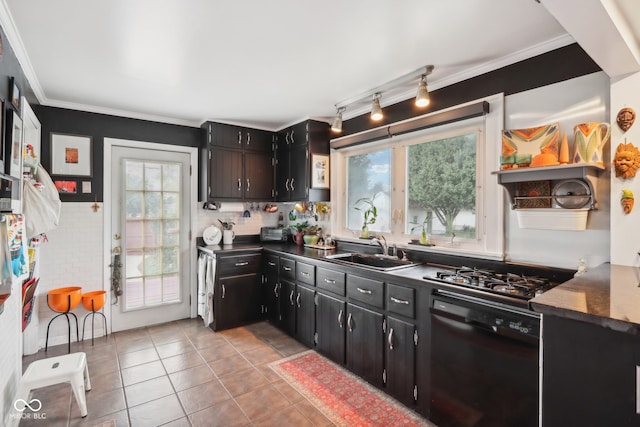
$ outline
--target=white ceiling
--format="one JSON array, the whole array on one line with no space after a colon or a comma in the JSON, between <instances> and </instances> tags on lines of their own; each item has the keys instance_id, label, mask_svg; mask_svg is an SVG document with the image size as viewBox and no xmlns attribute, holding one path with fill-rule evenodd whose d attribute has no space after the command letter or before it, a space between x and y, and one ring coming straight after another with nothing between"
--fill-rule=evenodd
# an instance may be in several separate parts
<instances>
[{"instance_id":1,"label":"white ceiling","mask_svg":"<svg viewBox=\"0 0 640 427\"><path fill-rule=\"evenodd\" d=\"M566 33L567 22L585 22L582 16L566 18L570 13L555 12L563 26L548 11L567 3L563 0L471 0L326 0L318 1L282 0L261 1L185 0L0 0L0 21L41 104L195 126L207 120L235 123L275 130L309 117L329 121L335 112L333 105L429 64L436 66L428 81L432 90L574 42L581 37ZM587 0L598 4L610 3L638 11L637 0ZM347 110L346 118L364 110L364 104ZM406 100L416 90L412 83L402 94ZM382 106L400 100L383 96ZM640 31L629 30L637 42Z\"/></svg>"}]
</instances>

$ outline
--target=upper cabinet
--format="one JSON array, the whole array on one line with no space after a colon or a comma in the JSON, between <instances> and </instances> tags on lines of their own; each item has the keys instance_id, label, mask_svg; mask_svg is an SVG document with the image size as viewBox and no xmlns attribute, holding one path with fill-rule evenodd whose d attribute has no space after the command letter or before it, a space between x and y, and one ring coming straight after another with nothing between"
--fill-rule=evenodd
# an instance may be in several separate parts
<instances>
[{"instance_id":1,"label":"upper cabinet","mask_svg":"<svg viewBox=\"0 0 640 427\"><path fill-rule=\"evenodd\" d=\"M329 188L315 188L312 184L312 160L314 155L320 155L329 156L329 123L312 120L307 120L278 132L277 136L275 156L276 160L275 177L275 200L280 202L295 201L327 201L331 198Z\"/></svg>"},{"instance_id":2,"label":"upper cabinet","mask_svg":"<svg viewBox=\"0 0 640 427\"><path fill-rule=\"evenodd\" d=\"M208 122L203 125L206 135L206 148L203 153L204 158L203 163L207 170L202 172L206 177L205 188L207 201L233 200L238 201L269 201L274 199L274 162L273 151L275 143L275 134L271 132L262 130L217 123Z\"/></svg>"}]
</instances>

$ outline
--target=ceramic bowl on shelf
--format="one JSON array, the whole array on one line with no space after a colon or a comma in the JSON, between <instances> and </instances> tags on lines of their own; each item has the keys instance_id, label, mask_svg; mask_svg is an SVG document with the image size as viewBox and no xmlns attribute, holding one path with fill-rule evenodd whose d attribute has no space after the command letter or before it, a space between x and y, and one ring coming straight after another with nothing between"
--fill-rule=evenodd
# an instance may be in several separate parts
<instances>
[{"instance_id":1,"label":"ceramic bowl on shelf","mask_svg":"<svg viewBox=\"0 0 640 427\"><path fill-rule=\"evenodd\" d=\"M314 245L317 244L319 237L316 235L304 235L303 239L305 244L310 244Z\"/></svg>"}]
</instances>

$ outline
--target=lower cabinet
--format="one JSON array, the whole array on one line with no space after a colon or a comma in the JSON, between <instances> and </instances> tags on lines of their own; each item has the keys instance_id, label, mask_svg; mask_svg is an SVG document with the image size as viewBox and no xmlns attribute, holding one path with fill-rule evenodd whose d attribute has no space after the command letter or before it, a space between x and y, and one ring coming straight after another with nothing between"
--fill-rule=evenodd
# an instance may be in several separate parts
<instances>
[{"instance_id":1,"label":"lower cabinet","mask_svg":"<svg viewBox=\"0 0 640 427\"><path fill-rule=\"evenodd\" d=\"M295 299L296 319L296 331L295 336L297 339L308 347L314 348L315 326L315 290L296 283L296 295Z\"/></svg>"},{"instance_id":2,"label":"lower cabinet","mask_svg":"<svg viewBox=\"0 0 640 427\"><path fill-rule=\"evenodd\" d=\"M296 326L296 308L295 304L296 290L296 286L294 282L280 279L279 311L280 315L278 324L286 333L292 336L295 336Z\"/></svg>"},{"instance_id":3,"label":"lower cabinet","mask_svg":"<svg viewBox=\"0 0 640 427\"><path fill-rule=\"evenodd\" d=\"M347 318L346 325L347 329L346 340L346 365L348 369L378 387L382 387L384 383L383 375L384 371L383 328L383 315L379 313L348 303L347 306Z\"/></svg>"},{"instance_id":4,"label":"lower cabinet","mask_svg":"<svg viewBox=\"0 0 640 427\"><path fill-rule=\"evenodd\" d=\"M640 426L640 384L640 343L638 336L616 331L589 323L548 315L544 315L542 319L543 329L542 414L542 423L545 427L568 426Z\"/></svg>"},{"instance_id":5,"label":"lower cabinet","mask_svg":"<svg viewBox=\"0 0 640 427\"><path fill-rule=\"evenodd\" d=\"M386 363L386 384L387 392L402 402L408 405L414 403L416 399L415 359L417 339L417 332L415 324L411 323L392 317L386 317L386 336L385 349Z\"/></svg>"},{"instance_id":6,"label":"lower cabinet","mask_svg":"<svg viewBox=\"0 0 640 427\"><path fill-rule=\"evenodd\" d=\"M235 327L258 320L261 316L262 296L261 278L258 273L261 262L261 254L249 254L245 255L223 256L218 257L217 279L214 288L214 320L211 327L215 331Z\"/></svg>"},{"instance_id":7,"label":"lower cabinet","mask_svg":"<svg viewBox=\"0 0 640 427\"><path fill-rule=\"evenodd\" d=\"M331 360L341 365L345 364L345 334L346 312L346 304L343 300L318 292L316 296L316 331L317 335L316 350Z\"/></svg>"}]
</instances>

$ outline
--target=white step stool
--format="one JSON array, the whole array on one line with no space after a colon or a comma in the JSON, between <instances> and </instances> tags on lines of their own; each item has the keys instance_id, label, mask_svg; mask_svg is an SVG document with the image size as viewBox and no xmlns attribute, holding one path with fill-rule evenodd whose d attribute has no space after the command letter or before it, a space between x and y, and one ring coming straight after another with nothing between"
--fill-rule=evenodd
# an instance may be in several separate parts
<instances>
[{"instance_id":1,"label":"white step stool","mask_svg":"<svg viewBox=\"0 0 640 427\"><path fill-rule=\"evenodd\" d=\"M91 386L85 352L78 352L65 355L38 360L31 363L23 374L16 401L16 410L23 411L31 390L57 384L66 382L70 383L81 413L83 419L88 414L87 410L85 392L91 390Z\"/></svg>"}]
</instances>

